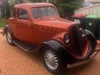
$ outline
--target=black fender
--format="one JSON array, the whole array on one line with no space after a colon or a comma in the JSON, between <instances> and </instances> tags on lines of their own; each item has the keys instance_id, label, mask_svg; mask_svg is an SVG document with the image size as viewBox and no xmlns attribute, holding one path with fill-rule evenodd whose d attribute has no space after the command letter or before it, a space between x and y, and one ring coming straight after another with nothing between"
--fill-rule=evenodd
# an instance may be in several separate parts
<instances>
[{"instance_id":1,"label":"black fender","mask_svg":"<svg viewBox=\"0 0 100 75\"><path fill-rule=\"evenodd\" d=\"M8 25L6 25L3 30L4 30L4 34L6 34L6 31L9 30L12 35L13 33L10 26Z\"/></svg>"},{"instance_id":2,"label":"black fender","mask_svg":"<svg viewBox=\"0 0 100 75\"><path fill-rule=\"evenodd\" d=\"M48 40L50 41L46 41L42 43L40 51L41 51L42 48L42 51L44 47L45 48L47 46L51 47L53 50L57 50L56 51L62 58L63 59L68 63L70 63L75 62L75 58L69 54L67 50L68 50L67 46L65 47L60 41L54 40Z\"/></svg>"},{"instance_id":3,"label":"black fender","mask_svg":"<svg viewBox=\"0 0 100 75\"><path fill-rule=\"evenodd\" d=\"M52 48L53 50L57 50L55 51L64 57L66 57L67 51L66 53L66 49L63 44L58 41L54 40L48 40L50 41L46 41L42 43L42 48L48 46Z\"/></svg>"},{"instance_id":4,"label":"black fender","mask_svg":"<svg viewBox=\"0 0 100 75\"><path fill-rule=\"evenodd\" d=\"M96 47L97 43L97 42L96 38L91 31L87 30L85 30L86 34L91 45L93 51Z\"/></svg>"}]
</instances>

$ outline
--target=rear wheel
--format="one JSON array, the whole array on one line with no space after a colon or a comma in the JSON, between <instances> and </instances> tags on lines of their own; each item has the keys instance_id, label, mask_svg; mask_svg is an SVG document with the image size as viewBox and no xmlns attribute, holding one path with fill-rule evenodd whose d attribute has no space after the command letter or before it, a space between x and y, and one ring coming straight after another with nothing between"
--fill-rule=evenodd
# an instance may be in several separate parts
<instances>
[{"instance_id":1,"label":"rear wheel","mask_svg":"<svg viewBox=\"0 0 100 75\"><path fill-rule=\"evenodd\" d=\"M6 37L7 41L10 45L14 45L14 43L12 41L13 38L9 30L7 30L6 33Z\"/></svg>"},{"instance_id":2,"label":"rear wheel","mask_svg":"<svg viewBox=\"0 0 100 75\"><path fill-rule=\"evenodd\" d=\"M65 73L65 71L67 67L67 65L64 59L63 60L63 55L56 53L58 52L49 47L47 47L45 48L44 49L42 53L43 62L47 70L52 73L58 75L62 75L60 74Z\"/></svg>"}]
</instances>

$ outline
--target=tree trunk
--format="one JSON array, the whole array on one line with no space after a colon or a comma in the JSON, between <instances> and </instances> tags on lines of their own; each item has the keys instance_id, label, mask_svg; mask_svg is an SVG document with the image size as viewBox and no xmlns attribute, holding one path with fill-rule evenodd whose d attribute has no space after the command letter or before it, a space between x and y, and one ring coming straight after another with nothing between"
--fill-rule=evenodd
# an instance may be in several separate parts
<instances>
[{"instance_id":1,"label":"tree trunk","mask_svg":"<svg viewBox=\"0 0 100 75\"><path fill-rule=\"evenodd\" d=\"M6 8L5 6L6 12L6 16L7 18L11 17L10 5L9 4L7 0L6 4Z\"/></svg>"}]
</instances>

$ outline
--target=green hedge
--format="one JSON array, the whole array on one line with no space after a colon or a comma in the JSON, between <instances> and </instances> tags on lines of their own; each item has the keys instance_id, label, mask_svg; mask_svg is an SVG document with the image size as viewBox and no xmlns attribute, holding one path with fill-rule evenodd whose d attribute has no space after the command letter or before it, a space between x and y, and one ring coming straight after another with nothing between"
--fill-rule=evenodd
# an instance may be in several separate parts
<instances>
[{"instance_id":1,"label":"green hedge","mask_svg":"<svg viewBox=\"0 0 100 75\"><path fill-rule=\"evenodd\" d=\"M0 20L0 28L4 27L6 25L6 21L4 20Z\"/></svg>"}]
</instances>

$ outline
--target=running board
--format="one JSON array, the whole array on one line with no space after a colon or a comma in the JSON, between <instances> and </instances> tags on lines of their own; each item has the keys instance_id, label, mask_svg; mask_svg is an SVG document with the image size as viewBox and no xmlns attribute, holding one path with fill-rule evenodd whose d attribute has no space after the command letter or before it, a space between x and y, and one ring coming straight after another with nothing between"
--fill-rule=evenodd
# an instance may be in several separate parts
<instances>
[{"instance_id":1,"label":"running board","mask_svg":"<svg viewBox=\"0 0 100 75\"><path fill-rule=\"evenodd\" d=\"M31 44L26 43L18 40L13 40L13 43L18 46L25 51L32 52L33 52L36 47L37 46L35 46Z\"/></svg>"}]
</instances>

